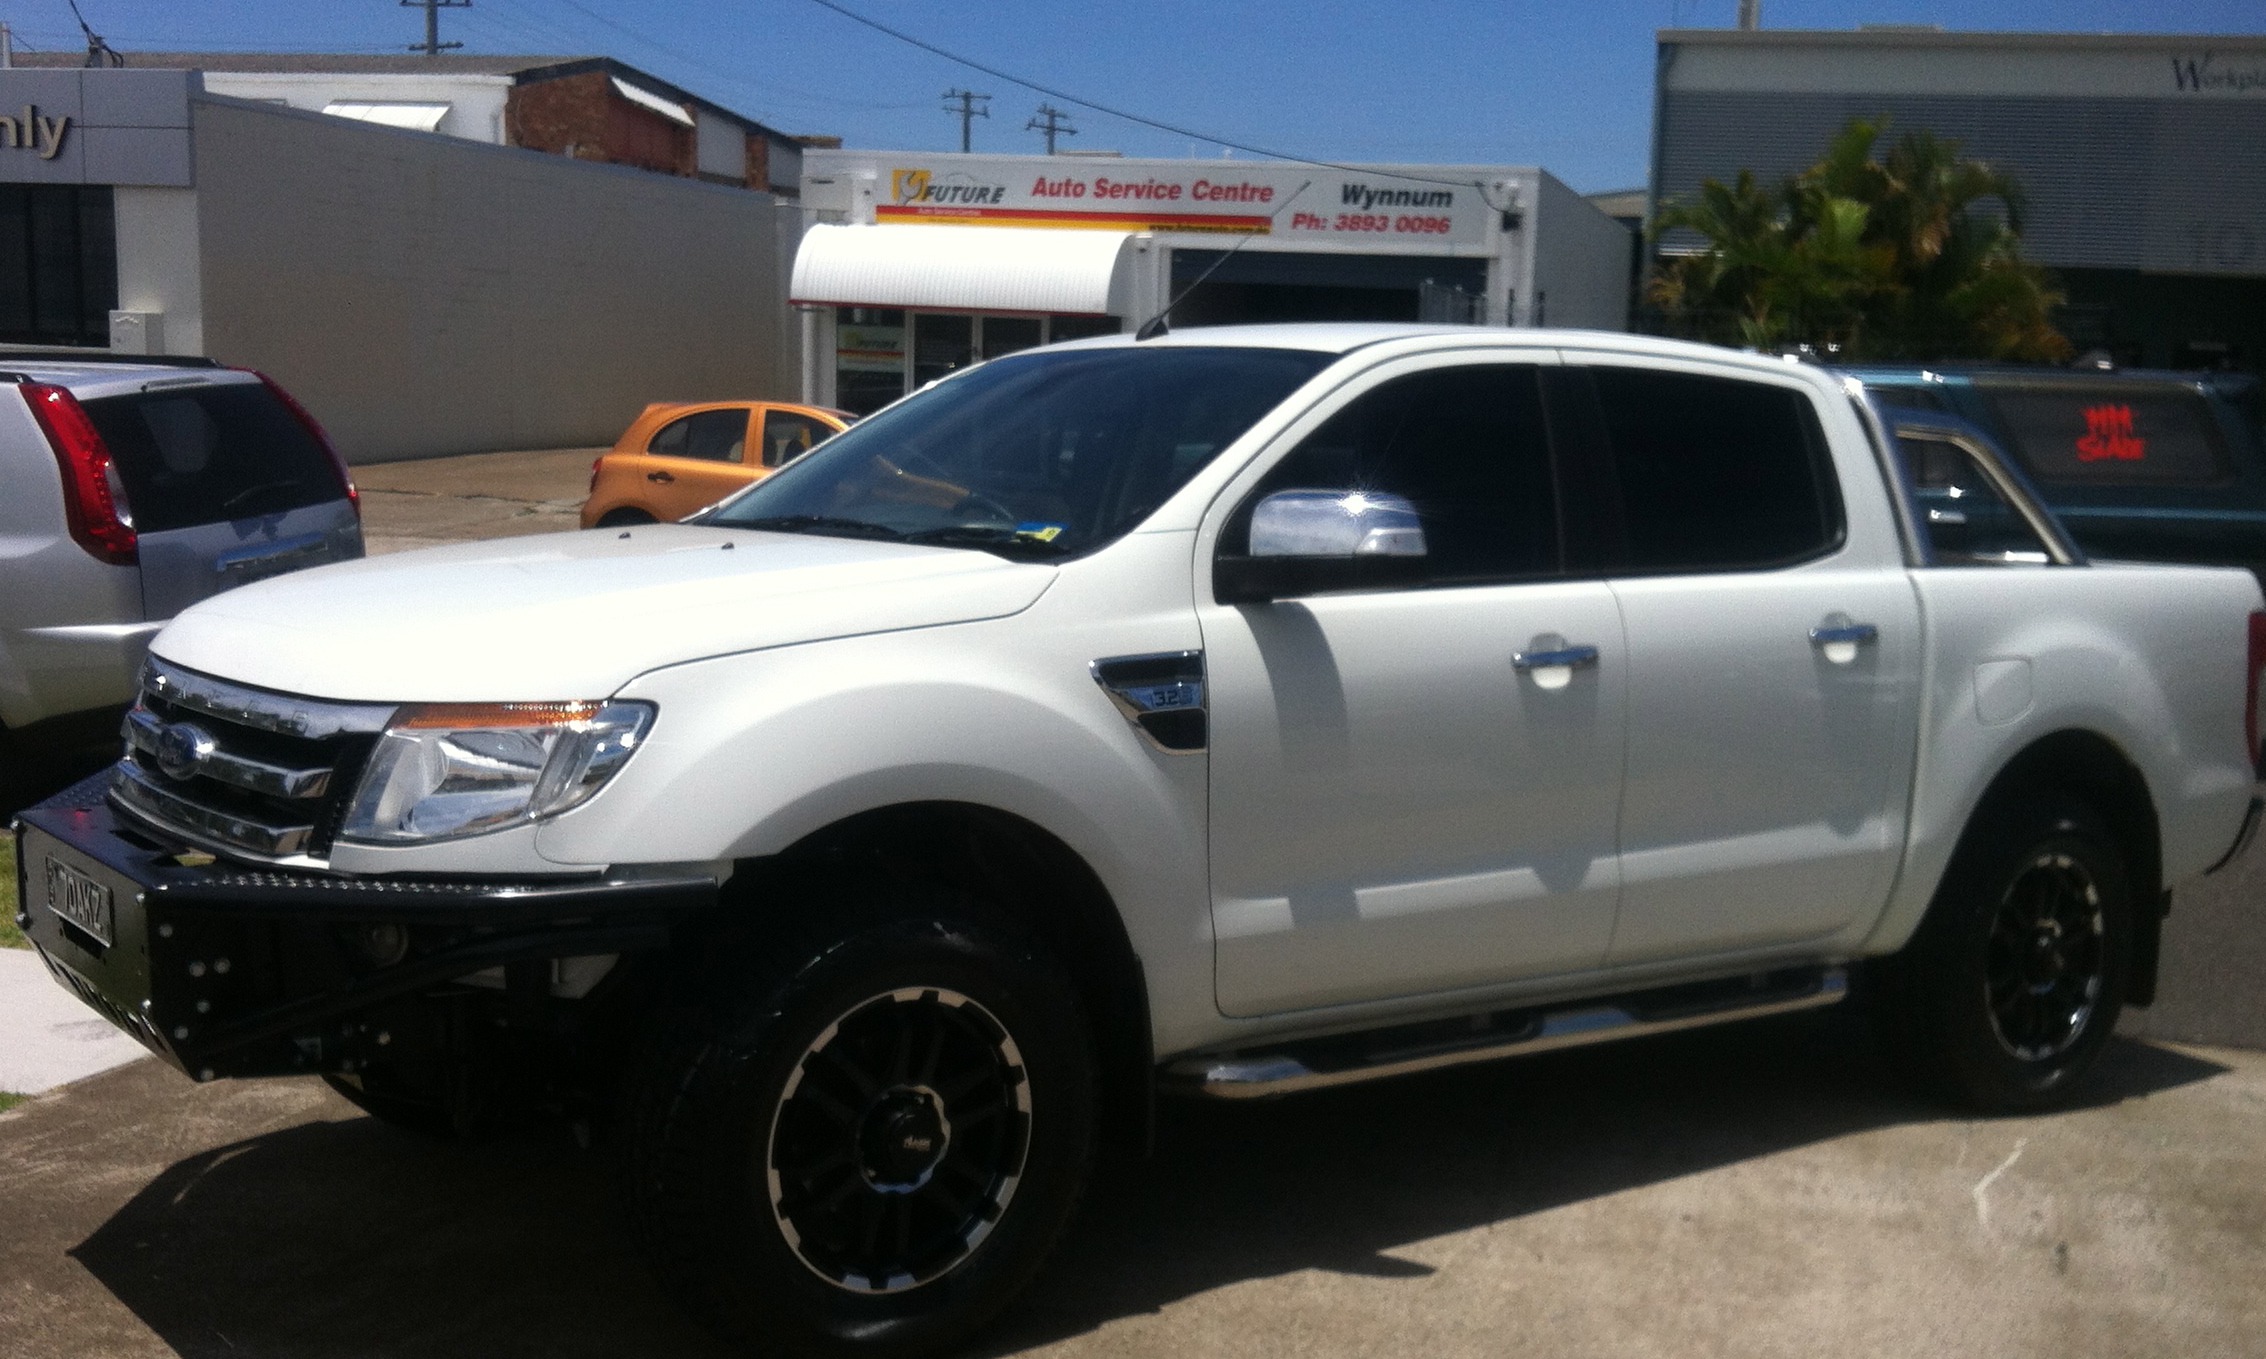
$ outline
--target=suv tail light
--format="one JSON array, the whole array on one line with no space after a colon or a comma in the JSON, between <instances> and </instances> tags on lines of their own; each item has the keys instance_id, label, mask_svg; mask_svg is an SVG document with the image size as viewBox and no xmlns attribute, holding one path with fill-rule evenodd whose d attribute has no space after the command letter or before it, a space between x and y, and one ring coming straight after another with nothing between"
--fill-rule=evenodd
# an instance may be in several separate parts
<instances>
[{"instance_id":1,"label":"suv tail light","mask_svg":"<svg viewBox=\"0 0 2266 1359\"><path fill-rule=\"evenodd\" d=\"M2266 764L2260 749L2262 672L2266 672L2266 611L2251 611L2248 620L2247 684L2244 712L2248 759L2255 771L2266 777Z\"/></svg>"},{"instance_id":2,"label":"suv tail light","mask_svg":"<svg viewBox=\"0 0 2266 1359\"><path fill-rule=\"evenodd\" d=\"M601 455L592 461L589 488L589 493L595 492L603 464L605 455Z\"/></svg>"},{"instance_id":3,"label":"suv tail light","mask_svg":"<svg viewBox=\"0 0 2266 1359\"><path fill-rule=\"evenodd\" d=\"M359 521L361 516L359 493L347 464L330 440L320 423L293 397L268 375L257 370L242 369L253 374L299 422L329 457L343 492Z\"/></svg>"},{"instance_id":4,"label":"suv tail light","mask_svg":"<svg viewBox=\"0 0 2266 1359\"><path fill-rule=\"evenodd\" d=\"M49 443L60 468L68 531L73 540L96 559L116 565L132 565L138 561L138 539L124 487L110 452L80 403L67 388L47 384L21 383L18 388Z\"/></svg>"}]
</instances>

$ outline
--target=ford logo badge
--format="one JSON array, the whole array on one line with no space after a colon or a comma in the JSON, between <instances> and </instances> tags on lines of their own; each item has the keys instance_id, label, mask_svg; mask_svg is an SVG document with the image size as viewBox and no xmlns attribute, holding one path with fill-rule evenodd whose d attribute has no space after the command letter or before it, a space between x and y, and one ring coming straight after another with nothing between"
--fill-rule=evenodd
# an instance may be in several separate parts
<instances>
[{"instance_id":1,"label":"ford logo badge","mask_svg":"<svg viewBox=\"0 0 2266 1359\"><path fill-rule=\"evenodd\" d=\"M183 722L167 725L159 734L155 755L156 761L162 773L175 780L185 780L197 774L201 766L216 750L216 743L211 734L192 724Z\"/></svg>"}]
</instances>

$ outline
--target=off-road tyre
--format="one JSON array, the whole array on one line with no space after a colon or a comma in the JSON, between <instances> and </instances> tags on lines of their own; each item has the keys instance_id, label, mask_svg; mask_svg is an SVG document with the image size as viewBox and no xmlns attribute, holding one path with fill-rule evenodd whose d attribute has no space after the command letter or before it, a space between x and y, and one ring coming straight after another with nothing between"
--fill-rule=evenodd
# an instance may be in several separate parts
<instances>
[{"instance_id":1,"label":"off-road tyre","mask_svg":"<svg viewBox=\"0 0 2266 1359\"><path fill-rule=\"evenodd\" d=\"M2132 965L2136 906L2125 851L2102 819L2080 800L2049 790L2017 790L1986 807L1964 837L1915 936L1901 953L1875 965L1878 995L1892 1042L1917 1077L1941 1095L1982 1112L2026 1112L2067 1103L2113 1037Z\"/></svg>"},{"instance_id":2,"label":"off-road tyre","mask_svg":"<svg viewBox=\"0 0 2266 1359\"><path fill-rule=\"evenodd\" d=\"M757 1353L895 1357L938 1352L964 1340L1016 1297L1060 1238L1084 1185L1094 1144L1095 1064L1085 1014L1062 969L1032 943L950 895L897 889L809 903L813 914L837 922L825 938L714 947L690 985L692 1002L662 1017L627 1097L625 1166L630 1207L658 1275L693 1313L725 1337Z\"/></svg>"}]
</instances>

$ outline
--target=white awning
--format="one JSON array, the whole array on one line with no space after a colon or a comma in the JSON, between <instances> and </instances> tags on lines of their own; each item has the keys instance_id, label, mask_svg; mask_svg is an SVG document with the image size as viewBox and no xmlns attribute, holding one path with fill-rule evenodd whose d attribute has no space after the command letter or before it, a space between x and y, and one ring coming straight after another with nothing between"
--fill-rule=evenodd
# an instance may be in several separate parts
<instances>
[{"instance_id":1,"label":"white awning","mask_svg":"<svg viewBox=\"0 0 2266 1359\"><path fill-rule=\"evenodd\" d=\"M1128 315L1134 303L1127 232L1000 227L895 225L851 226L817 225L804 234L792 273L791 300L796 303L964 311Z\"/></svg>"},{"instance_id":2,"label":"white awning","mask_svg":"<svg viewBox=\"0 0 2266 1359\"><path fill-rule=\"evenodd\" d=\"M332 101L322 111L328 115L432 133L451 108L449 103L343 101Z\"/></svg>"}]
</instances>

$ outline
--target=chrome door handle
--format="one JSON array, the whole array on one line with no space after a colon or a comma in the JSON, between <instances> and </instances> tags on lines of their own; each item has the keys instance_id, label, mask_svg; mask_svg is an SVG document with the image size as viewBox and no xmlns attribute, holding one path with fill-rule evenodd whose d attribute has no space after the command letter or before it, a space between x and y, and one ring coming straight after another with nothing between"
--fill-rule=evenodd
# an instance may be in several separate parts
<instances>
[{"instance_id":1,"label":"chrome door handle","mask_svg":"<svg viewBox=\"0 0 2266 1359\"><path fill-rule=\"evenodd\" d=\"M1808 632L1811 644L1820 646L1838 643L1862 644L1876 641L1878 636L1877 626L1867 623L1855 623L1837 626L1814 627Z\"/></svg>"},{"instance_id":2,"label":"chrome door handle","mask_svg":"<svg viewBox=\"0 0 2266 1359\"><path fill-rule=\"evenodd\" d=\"M1541 668L1564 667L1573 668L1593 666L1599 662L1599 649L1592 645L1577 645L1560 649L1515 653L1511 660L1514 668L1523 672Z\"/></svg>"}]
</instances>

